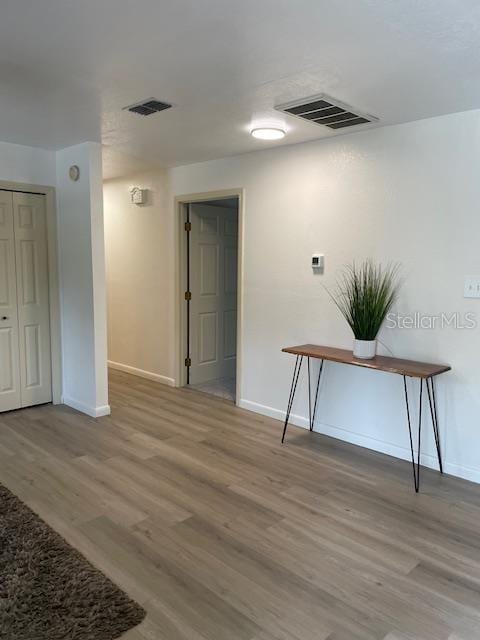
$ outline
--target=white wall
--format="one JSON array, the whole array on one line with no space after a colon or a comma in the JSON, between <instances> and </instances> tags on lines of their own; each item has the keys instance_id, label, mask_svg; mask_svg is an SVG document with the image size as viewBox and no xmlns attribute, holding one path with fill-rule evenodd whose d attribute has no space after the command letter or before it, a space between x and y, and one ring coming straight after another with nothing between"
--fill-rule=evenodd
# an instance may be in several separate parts
<instances>
[{"instance_id":1,"label":"white wall","mask_svg":"<svg viewBox=\"0 0 480 640\"><path fill-rule=\"evenodd\" d=\"M95 417L109 413L106 356L106 322L103 205L101 162L101 145L91 141L56 152L56 178L59 224L59 248L61 291L62 340L63 360L63 397L66 404ZM72 164L80 167L80 178L78 182L71 182L67 171Z\"/></svg>"},{"instance_id":2,"label":"white wall","mask_svg":"<svg viewBox=\"0 0 480 640\"><path fill-rule=\"evenodd\" d=\"M108 312L108 354L112 366L173 385L173 353L171 346L174 327L171 301L174 295L173 260L174 255L173 236L173 221L168 206L168 188L165 171L140 173L127 179L118 179L105 182L104 187ZM133 185L148 189L148 202L140 206L131 203L129 189Z\"/></svg>"},{"instance_id":3,"label":"white wall","mask_svg":"<svg viewBox=\"0 0 480 640\"><path fill-rule=\"evenodd\" d=\"M310 342L351 348L352 335L322 287L332 286L338 269L351 260L370 257L382 262L401 261L405 280L397 310L435 315L442 312L474 312L480 320L480 300L463 299L463 281L465 274L480 274L480 179L480 111L464 113L315 142L173 169L170 173L172 196L238 187L245 189L243 374L241 404L246 408L283 418L294 359L280 352L283 346ZM450 364L454 370L438 379L439 416L447 472L480 481L480 366L480 329L470 331L448 328L432 330L384 330L381 338L395 356ZM320 399L317 430L340 438L408 459L409 451L401 377L327 363ZM309 256L316 251L326 254L325 276L312 275ZM307 406L304 392L298 396L293 409L295 423L306 425ZM433 464L434 441L429 433L424 439L425 464ZM162 275L173 279L173 265ZM172 368L161 372L172 377Z\"/></svg>"},{"instance_id":4,"label":"white wall","mask_svg":"<svg viewBox=\"0 0 480 640\"><path fill-rule=\"evenodd\" d=\"M86 143L56 152L30 147L0 142L0 180L42 186L55 186L57 195L57 220L59 240L59 262L62 338L62 382L64 402L93 416L109 414L106 359L106 306L103 225L101 146L96 143ZM75 184L68 178L68 168L73 164L79 165L81 171L80 180Z\"/></svg>"},{"instance_id":5,"label":"white wall","mask_svg":"<svg viewBox=\"0 0 480 640\"><path fill-rule=\"evenodd\" d=\"M0 180L45 186L55 186L56 178L55 152L42 149L7 143L0 141Z\"/></svg>"}]
</instances>

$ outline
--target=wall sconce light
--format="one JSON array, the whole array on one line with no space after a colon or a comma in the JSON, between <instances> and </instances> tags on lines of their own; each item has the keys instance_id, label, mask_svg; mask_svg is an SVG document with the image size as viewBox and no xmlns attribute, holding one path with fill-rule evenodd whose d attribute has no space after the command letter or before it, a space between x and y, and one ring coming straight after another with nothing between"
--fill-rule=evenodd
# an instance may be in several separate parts
<instances>
[{"instance_id":1,"label":"wall sconce light","mask_svg":"<svg viewBox=\"0 0 480 640\"><path fill-rule=\"evenodd\" d=\"M138 187L133 186L129 189L131 197L131 203L138 205L142 205L146 203L147 199L147 189L142 189Z\"/></svg>"}]
</instances>

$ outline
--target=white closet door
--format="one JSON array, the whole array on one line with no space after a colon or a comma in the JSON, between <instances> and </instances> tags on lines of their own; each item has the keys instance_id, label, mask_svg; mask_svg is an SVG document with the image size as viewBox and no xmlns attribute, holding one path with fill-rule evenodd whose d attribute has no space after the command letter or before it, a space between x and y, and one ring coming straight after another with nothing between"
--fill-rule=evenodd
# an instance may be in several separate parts
<instances>
[{"instance_id":1,"label":"white closet door","mask_svg":"<svg viewBox=\"0 0 480 640\"><path fill-rule=\"evenodd\" d=\"M191 322L190 327L190 353L191 357L190 384L197 384L221 378L231 378L235 376L236 350L237 251L237 213L231 209L200 204L194 204L190 206L191 219L190 258L190 282L192 297L190 305Z\"/></svg>"},{"instance_id":2,"label":"white closet door","mask_svg":"<svg viewBox=\"0 0 480 640\"><path fill-rule=\"evenodd\" d=\"M36 194L13 193L13 205L18 310L21 397L21 407L52 401L50 330L46 215L44 196Z\"/></svg>"},{"instance_id":3,"label":"white closet door","mask_svg":"<svg viewBox=\"0 0 480 640\"><path fill-rule=\"evenodd\" d=\"M13 221L13 198L11 192L0 191L0 411L15 409L21 406L21 392L19 362L19 351L15 262L14 226Z\"/></svg>"}]
</instances>

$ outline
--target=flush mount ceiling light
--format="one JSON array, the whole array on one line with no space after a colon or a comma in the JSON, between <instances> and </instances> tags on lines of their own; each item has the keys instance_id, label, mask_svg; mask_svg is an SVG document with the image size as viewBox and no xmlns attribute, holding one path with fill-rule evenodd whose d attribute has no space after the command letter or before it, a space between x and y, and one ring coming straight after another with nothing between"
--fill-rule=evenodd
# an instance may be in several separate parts
<instances>
[{"instance_id":1,"label":"flush mount ceiling light","mask_svg":"<svg viewBox=\"0 0 480 640\"><path fill-rule=\"evenodd\" d=\"M277 140L281 139L285 136L285 132L283 129L270 127L259 127L251 130L251 135L257 139L268 140Z\"/></svg>"}]
</instances>

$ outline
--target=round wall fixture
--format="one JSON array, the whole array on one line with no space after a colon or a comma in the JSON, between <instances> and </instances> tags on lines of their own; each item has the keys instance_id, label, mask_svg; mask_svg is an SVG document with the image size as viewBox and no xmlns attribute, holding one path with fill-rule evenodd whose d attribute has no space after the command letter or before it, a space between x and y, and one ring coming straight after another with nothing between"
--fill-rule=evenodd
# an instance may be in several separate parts
<instances>
[{"instance_id":1,"label":"round wall fixture","mask_svg":"<svg viewBox=\"0 0 480 640\"><path fill-rule=\"evenodd\" d=\"M278 128L264 127L261 128L256 128L252 129L251 134L253 137L264 140L277 140L282 139L285 135L285 130Z\"/></svg>"},{"instance_id":2,"label":"round wall fixture","mask_svg":"<svg viewBox=\"0 0 480 640\"><path fill-rule=\"evenodd\" d=\"M79 180L80 174L80 170L78 166L76 165L72 165L69 169L69 176L71 180L75 182Z\"/></svg>"}]
</instances>

